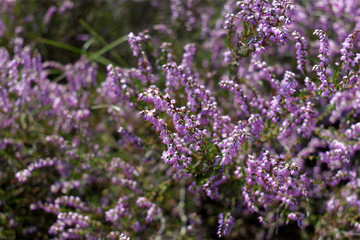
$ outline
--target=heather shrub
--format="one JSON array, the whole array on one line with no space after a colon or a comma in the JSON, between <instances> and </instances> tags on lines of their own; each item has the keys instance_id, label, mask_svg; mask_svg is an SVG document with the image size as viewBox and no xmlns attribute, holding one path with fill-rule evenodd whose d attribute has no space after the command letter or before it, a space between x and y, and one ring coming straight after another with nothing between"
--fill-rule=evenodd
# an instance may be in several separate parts
<instances>
[{"instance_id":1,"label":"heather shrub","mask_svg":"<svg viewBox=\"0 0 360 240\"><path fill-rule=\"evenodd\" d=\"M1 38L0 61L0 239L260 239L358 239L360 234L359 164L360 62L360 2L353 0L334 1L250 0L233 1L161 0L141 1L62 1L46 3L39 1L28 2L3 0L1 4L0 32Z\"/></svg>"}]
</instances>

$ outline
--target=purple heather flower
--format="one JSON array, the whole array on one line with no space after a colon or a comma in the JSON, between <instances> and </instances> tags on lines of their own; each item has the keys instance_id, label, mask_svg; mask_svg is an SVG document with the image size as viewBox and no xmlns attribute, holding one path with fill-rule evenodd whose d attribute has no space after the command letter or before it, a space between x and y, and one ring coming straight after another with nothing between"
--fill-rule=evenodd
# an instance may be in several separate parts
<instances>
[{"instance_id":1,"label":"purple heather flower","mask_svg":"<svg viewBox=\"0 0 360 240\"><path fill-rule=\"evenodd\" d=\"M237 127L234 131L230 133L230 135L221 142L218 145L221 150L222 157L221 160L220 165L226 165L230 164L233 158L238 152L242 143L245 141L250 139L250 134L244 129L239 128L241 127Z\"/></svg>"},{"instance_id":2,"label":"purple heather flower","mask_svg":"<svg viewBox=\"0 0 360 240\"><path fill-rule=\"evenodd\" d=\"M73 227L73 229L79 229L86 228L89 226L90 218L87 216L82 215L74 212L69 212L65 213L59 213L57 217L57 221L51 226L49 230L49 234L54 235L63 233L67 233L64 231L68 231L71 229L65 229L68 227Z\"/></svg>"},{"instance_id":3,"label":"purple heather flower","mask_svg":"<svg viewBox=\"0 0 360 240\"><path fill-rule=\"evenodd\" d=\"M146 31L141 33L140 32L137 36L132 33L132 32L128 34L128 41L131 48L133 52L133 55L138 58L138 69L141 73L140 78L138 78L144 82L144 83L149 82L153 82L157 79L152 75L153 69L145 52L142 47L141 43L144 42L148 41L150 38Z\"/></svg>"},{"instance_id":4,"label":"purple heather flower","mask_svg":"<svg viewBox=\"0 0 360 240\"><path fill-rule=\"evenodd\" d=\"M57 10L57 7L53 5L54 6L49 7L49 8L46 13L43 20L44 24L47 25L49 24L51 19L53 15Z\"/></svg>"},{"instance_id":5,"label":"purple heather flower","mask_svg":"<svg viewBox=\"0 0 360 240\"><path fill-rule=\"evenodd\" d=\"M306 58L308 54L307 51L307 42L304 36L301 36L299 32L295 31L292 34L296 42L295 47L296 47L297 69L303 73L304 73L304 70L306 70L306 65L308 62L308 60Z\"/></svg>"},{"instance_id":6,"label":"purple heather flower","mask_svg":"<svg viewBox=\"0 0 360 240\"><path fill-rule=\"evenodd\" d=\"M62 14L68 10L68 9L72 9L74 6L74 2L71 0L64 0L60 6L58 11L59 11L60 14Z\"/></svg>"},{"instance_id":7,"label":"purple heather flower","mask_svg":"<svg viewBox=\"0 0 360 240\"><path fill-rule=\"evenodd\" d=\"M314 31L314 35L316 35L320 40L320 47L318 51L319 53L318 57L320 61L320 66L324 68L328 67L329 61L328 57L329 53L329 45L328 38L325 32L321 30L317 29Z\"/></svg>"},{"instance_id":8,"label":"purple heather flower","mask_svg":"<svg viewBox=\"0 0 360 240\"><path fill-rule=\"evenodd\" d=\"M353 61L352 56L353 58L354 54L351 50L355 47L354 46L357 42L357 40L360 35L360 29L356 29L355 32L349 35L342 44L342 48L341 48L340 52L342 55L340 59L344 64L344 67L342 67L346 70L350 67L354 67L356 63L357 65L358 63L358 59L360 58L355 58Z\"/></svg>"},{"instance_id":9,"label":"purple heather flower","mask_svg":"<svg viewBox=\"0 0 360 240\"><path fill-rule=\"evenodd\" d=\"M277 43L282 44L287 43L288 39L288 29L285 27L291 22L291 18L294 12L294 3L290 0L277 0L269 2L265 1L244 0L237 2L237 6L241 10L235 15L244 21L249 24L249 27L256 27L256 33L255 37L251 38L249 42L250 47L254 48L256 52L261 52L268 48L270 40Z\"/></svg>"},{"instance_id":10,"label":"purple heather flower","mask_svg":"<svg viewBox=\"0 0 360 240\"><path fill-rule=\"evenodd\" d=\"M2 37L6 30L6 26L3 21L4 20L0 19L0 37Z\"/></svg>"},{"instance_id":11,"label":"purple heather flower","mask_svg":"<svg viewBox=\"0 0 360 240\"><path fill-rule=\"evenodd\" d=\"M28 178L31 174L31 172L37 169L50 166L55 166L58 164L60 164L60 161L54 158L54 159L47 158L45 159L39 159L39 160L29 164L29 166L25 169L16 173L16 177L19 182L26 182Z\"/></svg>"},{"instance_id":12,"label":"purple heather flower","mask_svg":"<svg viewBox=\"0 0 360 240\"><path fill-rule=\"evenodd\" d=\"M130 240L130 237L127 236L123 233L121 233L119 237L119 240Z\"/></svg>"},{"instance_id":13,"label":"purple heather flower","mask_svg":"<svg viewBox=\"0 0 360 240\"><path fill-rule=\"evenodd\" d=\"M225 183L228 179L229 178L228 175L223 175L223 173L221 172L216 175L209 178L207 182L203 185L203 189L208 197L212 199L216 199L218 200L220 199L219 190L219 186Z\"/></svg>"},{"instance_id":14,"label":"purple heather flower","mask_svg":"<svg viewBox=\"0 0 360 240\"><path fill-rule=\"evenodd\" d=\"M127 216L129 213L128 207L129 207L127 202L128 198L126 197L122 197L124 198L119 198L118 202L117 202L115 207L105 212L105 217L106 221L108 221L114 223L118 222L122 216Z\"/></svg>"}]
</instances>

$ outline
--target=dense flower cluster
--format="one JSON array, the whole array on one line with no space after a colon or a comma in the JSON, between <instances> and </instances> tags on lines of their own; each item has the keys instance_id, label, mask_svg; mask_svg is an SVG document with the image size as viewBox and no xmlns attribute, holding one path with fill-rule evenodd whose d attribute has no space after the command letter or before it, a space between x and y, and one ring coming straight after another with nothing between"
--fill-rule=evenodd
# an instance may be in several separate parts
<instances>
[{"instance_id":1,"label":"dense flower cluster","mask_svg":"<svg viewBox=\"0 0 360 240\"><path fill-rule=\"evenodd\" d=\"M250 0L232 1L170 0L135 1L138 5L147 4L160 11L158 17L169 20L141 32L130 32L125 38L129 45L129 64L118 64L100 57L100 64L106 63L106 67L96 65L101 53L91 54L85 51L94 41L107 42L88 26L93 36L77 52L83 55L77 62L68 64L42 59L41 54L17 32L12 37L5 23L15 14L14 7L21 1L1 1L0 14L7 14L0 21L0 35L9 36L9 47L0 49L0 221L8 231L15 229L15 238L49 237L56 239L157 239L172 237L179 239L207 239L212 238L241 239L272 239L277 233L285 239L290 237L284 229L289 228L305 239L355 239L360 236L360 167L360 83L360 3L354 0L332 1ZM43 24L51 28L52 15L76 9L76 2L65 0L49 7L43 16ZM111 43L99 52L111 49ZM67 49L78 49L57 43ZM28 221L39 215L39 221ZM119 5L132 4L124 0Z\"/></svg>"}]
</instances>

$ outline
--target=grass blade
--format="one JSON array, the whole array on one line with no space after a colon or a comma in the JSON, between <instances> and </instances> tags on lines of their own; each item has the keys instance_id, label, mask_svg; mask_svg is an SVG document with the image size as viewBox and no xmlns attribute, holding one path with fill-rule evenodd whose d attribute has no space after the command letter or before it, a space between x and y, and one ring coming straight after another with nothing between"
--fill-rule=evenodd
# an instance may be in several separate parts
<instances>
[{"instance_id":1,"label":"grass blade","mask_svg":"<svg viewBox=\"0 0 360 240\"><path fill-rule=\"evenodd\" d=\"M104 38L99 34L87 23L84 20L80 19L79 22L93 37L95 39L99 42L104 46L103 50L104 51L105 49L109 44ZM119 65L124 67L128 67L128 65L126 61L118 54L115 52L111 52L111 55L118 61ZM106 52L115 47L123 42L119 39L124 38L126 37L124 36L120 38L111 43L110 44L114 44L115 42L119 41L121 42L112 47L101 54L99 55L101 55ZM123 41L127 41L127 37L126 39Z\"/></svg>"},{"instance_id":2,"label":"grass blade","mask_svg":"<svg viewBox=\"0 0 360 240\"><path fill-rule=\"evenodd\" d=\"M123 36L111 43L107 45L98 51L94 53L92 57L96 59L98 57L109 51L122 43L128 40L128 36L126 35L124 36Z\"/></svg>"},{"instance_id":3,"label":"grass blade","mask_svg":"<svg viewBox=\"0 0 360 240\"><path fill-rule=\"evenodd\" d=\"M88 24L84 21L85 20L80 19L79 22L93 37L103 45L107 45L109 43L99 34Z\"/></svg>"},{"instance_id":4,"label":"grass blade","mask_svg":"<svg viewBox=\"0 0 360 240\"><path fill-rule=\"evenodd\" d=\"M79 55L84 55L91 61L95 61L106 66L110 64L114 64L112 61L99 55L95 56L93 56L94 54L88 52L78 48L71 45L53 40L41 38L38 38L37 41L42 43L60 48L76 53L81 54Z\"/></svg>"}]
</instances>

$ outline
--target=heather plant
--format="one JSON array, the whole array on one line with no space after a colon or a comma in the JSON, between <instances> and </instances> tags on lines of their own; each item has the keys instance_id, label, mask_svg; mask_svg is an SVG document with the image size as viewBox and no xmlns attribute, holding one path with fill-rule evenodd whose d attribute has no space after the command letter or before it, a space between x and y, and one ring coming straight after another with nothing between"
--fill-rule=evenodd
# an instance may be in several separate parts
<instances>
[{"instance_id":1,"label":"heather plant","mask_svg":"<svg viewBox=\"0 0 360 240\"><path fill-rule=\"evenodd\" d=\"M2 1L0 27L4 45L0 50L0 167L0 239L269 239L358 239L360 234L359 164L360 62L360 3L354 0L332 1L253 0L204 1L186 0L156 1L135 1L140 6L150 5L149 21L132 29L130 24L125 28L130 31L124 36L118 35L112 43L100 35L106 33L83 20L78 23L89 32L78 36L83 46L71 45L74 32L51 33L54 21L69 21L83 4L66 0L46 6L34 0L33 5L44 8L40 13L32 13L34 18L10 23L8 19L17 18L22 5L21 1ZM106 7L119 6L120 10L112 9L113 13L131 11L124 18L131 18L132 1L108 2ZM79 58L74 62L62 62L73 58L59 57L66 50ZM50 59L47 44L59 52ZM37 32L23 23L29 23L41 25ZM128 22L142 20L135 14ZM40 35L34 39L27 32ZM62 34L62 42L55 38Z\"/></svg>"}]
</instances>

